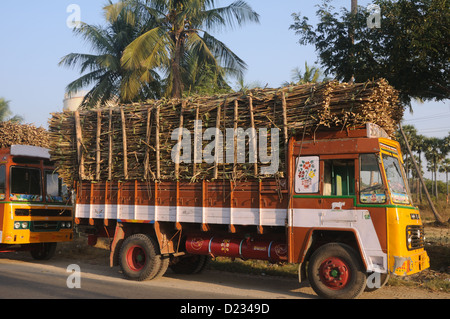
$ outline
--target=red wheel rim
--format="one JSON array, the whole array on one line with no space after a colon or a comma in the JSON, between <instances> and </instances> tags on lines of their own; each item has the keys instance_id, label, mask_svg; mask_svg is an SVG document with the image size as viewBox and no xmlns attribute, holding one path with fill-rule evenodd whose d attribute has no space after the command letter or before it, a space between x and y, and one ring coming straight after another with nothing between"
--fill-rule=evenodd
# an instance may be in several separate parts
<instances>
[{"instance_id":1,"label":"red wheel rim","mask_svg":"<svg viewBox=\"0 0 450 319\"><path fill-rule=\"evenodd\" d=\"M140 246L136 245L134 246L133 246L128 249L126 259L127 259L127 263L130 269L134 271L139 271L144 268L146 261L146 255L144 250Z\"/></svg>"},{"instance_id":2,"label":"red wheel rim","mask_svg":"<svg viewBox=\"0 0 450 319\"><path fill-rule=\"evenodd\" d=\"M339 258L335 257L331 257L322 262L319 268L319 272L320 280L329 288L334 290L338 290L344 288L347 284L349 280L350 276L350 271L348 266L346 262Z\"/></svg>"}]
</instances>

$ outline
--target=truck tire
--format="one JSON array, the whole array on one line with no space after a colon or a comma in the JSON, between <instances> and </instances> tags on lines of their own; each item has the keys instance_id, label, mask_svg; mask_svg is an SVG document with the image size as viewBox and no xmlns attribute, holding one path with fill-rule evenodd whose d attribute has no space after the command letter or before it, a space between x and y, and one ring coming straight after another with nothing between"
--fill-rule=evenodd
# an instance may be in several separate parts
<instances>
[{"instance_id":1,"label":"truck tire","mask_svg":"<svg viewBox=\"0 0 450 319\"><path fill-rule=\"evenodd\" d=\"M211 259L211 256L199 255L187 255L189 256L178 257L174 263L169 266L175 273L180 274L196 274L202 272L206 267Z\"/></svg>"},{"instance_id":2,"label":"truck tire","mask_svg":"<svg viewBox=\"0 0 450 319\"><path fill-rule=\"evenodd\" d=\"M313 253L309 261L308 268L308 278L313 289L321 298L338 299L351 299L356 298L364 291L366 284L366 277L365 270L358 255L350 246L339 243L330 243L322 246Z\"/></svg>"},{"instance_id":3,"label":"truck tire","mask_svg":"<svg viewBox=\"0 0 450 319\"><path fill-rule=\"evenodd\" d=\"M154 279L159 274L162 272L162 261L156 241L144 234L134 234L125 239L120 250L119 263L124 276L128 279L138 281L142 281Z\"/></svg>"},{"instance_id":4,"label":"truck tire","mask_svg":"<svg viewBox=\"0 0 450 319\"><path fill-rule=\"evenodd\" d=\"M37 244L31 244L30 255L36 260L49 260L54 256L56 251L57 243L41 243Z\"/></svg>"}]
</instances>

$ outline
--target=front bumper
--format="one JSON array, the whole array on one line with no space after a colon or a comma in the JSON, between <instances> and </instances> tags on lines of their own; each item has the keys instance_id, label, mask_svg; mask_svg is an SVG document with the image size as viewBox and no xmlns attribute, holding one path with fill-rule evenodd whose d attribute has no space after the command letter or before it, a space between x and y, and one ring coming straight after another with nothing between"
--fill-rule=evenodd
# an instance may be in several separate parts
<instances>
[{"instance_id":1,"label":"front bumper","mask_svg":"<svg viewBox=\"0 0 450 319\"><path fill-rule=\"evenodd\" d=\"M426 251L424 250L417 253L406 257L398 256L394 256L394 264L392 273L399 276L406 276L415 274L420 272L430 267L430 263L429 258Z\"/></svg>"}]
</instances>

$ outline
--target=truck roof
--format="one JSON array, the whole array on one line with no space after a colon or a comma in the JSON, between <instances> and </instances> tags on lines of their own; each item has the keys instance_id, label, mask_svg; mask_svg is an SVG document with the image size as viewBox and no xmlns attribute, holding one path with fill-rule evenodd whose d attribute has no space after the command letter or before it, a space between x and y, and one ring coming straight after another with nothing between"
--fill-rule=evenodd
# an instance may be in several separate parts
<instances>
[{"instance_id":1,"label":"truck roof","mask_svg":"<svg viewBox=\"0 0 450 319\"><path fill-rule=\"evenodd\" d=\"M50 159L50 157L49 150L45 148L27 145L12 145L10 148L10 154L13 156L18 156L29 157L46 159Z\"/></svg>"}]
</instances>

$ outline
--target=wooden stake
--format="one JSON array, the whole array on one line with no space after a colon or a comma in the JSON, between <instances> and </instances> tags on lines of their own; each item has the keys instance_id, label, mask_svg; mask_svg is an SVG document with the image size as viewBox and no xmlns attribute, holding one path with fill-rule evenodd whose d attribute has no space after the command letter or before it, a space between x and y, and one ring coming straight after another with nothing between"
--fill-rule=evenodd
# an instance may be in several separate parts
<instances>
[{"instance_id":1,"label":"wooden stake","mask_svg":"<svg viewBox=\"0 0 450 319\"><path fill-rule=\"evenodd\" d=\"M219 151L219 134L216 134L215 139L215 151L214 170L214 179L218 179L219 165L218 167ZM217 108L216 125L216 132L220 131L221 113L221 106L220 104Z\"/></svg>"},{"instance_id":2,"label":"wooden stake","mask_svg":"<svg viewBox=\"0 0 450 319\"><path fill-rule=\"evenodd\" d=\"M97 113L97 126L96 145L96 180L98 181L100 180L100 176L101 170L100 171L101 152L101 147L100 143L101 133L101 110L98 110Z\"/></svg>"},{"instance_id":3,"label":"wooden stake","mask_svg":"<svg viewBox=\"0 0 450 319\"><path fill-rule=\"evenodd\" d=\"M120 108L121 115L122 129L123 149L124 172L124 176L125 180L128 180L128 171L127 144L127 138L126 127L125 116L123 107Z\"/></svg>"},{"instance_id":4,"label":"wooden stake","mask_svg":"<svg viewBox=\"0 0 450 319\"><path fill-rule=\"evenodd\" d=\"M75 114L76 137L77 145L77 152L79 171L79 177L82 181L83 180L85 179L84 164L84 157L82 143L82 133L80 117L79 111L76 111Z\"/></svg>"},{"instance_id":5,"label":"wooden stake","mask_svg":"<svg viewBox=\"0 0 450 319\"><path fill-rule=\"evenodd\" d=\"M199 140L198 142L197 137L195 134L196 131L195 130L196 129L195 125L198 123L199 119L199 107L197 104L196 110L196 114L194 127L194 150L193 148L194 153L193 170L193 176L196 176L197 170L197 166L198 156L197 151ZM201 134L203 133L201 132L200 132ZM201 140L200 141L201 143Z\"/></svg>"},{"instance_id":6,"label":"wooden stake","mask_svg":"<svg viewBox=\"0 0 450 319\"><path fill-rule=\"evenodd\" d=\"M251 92L248 97L250 113L251 125L252 130L254 134L253 139L254 139L252 143L248 143L253 146L253 151L254 159L253 157L254 163L254 173L255 177L258 176L258 172L257 155L257 148L256 144L257 144L256 136L256 132L254 116L253 100ZM249 157L249 161L251 160Z\"/></svg>"},{"instance_id":7,"label":"wooden stake","mask_svg":"<svg viewBox=\"0 0 450 319\"><path fill-rule=\"evenodd\" d=\"M144 167L144 178L146 181L149 177L149 172L150 148L151 127L150 122L151 124L151 108L148 108L147 113L146 133L146 144L145 148Z\"/></svg>"},{"instance_id":8,"label":"wooden stake","mask_svg":"<svg viewBox=\"0 0 450 319\"><path fill-rule=\"evenodd\" d=\"M236 182L237 176L237 160L238 156L237 151L237 139L238 119L238 100L236 99L234 103L234 138L233 147L234 151L233 168L233 178Z\"/></svg>"},{"instance_id":9,"label":"wooden stake","mask_svg":"<svg viewBox=\"0 0 450 319\"><path fill-rule=\"evenodd\" d=\"M284 142L285 156L285 160L287 160L288 140L289 139L288 134L288 129L287 110L287 106L285 92L282 92L282 100L283 116L283 120L284 138Z\"/></svg>"},{"instance_id":10,"label":"wooden stake","mask_svg":"<svg viewBox=\"0 0 450 319\"><path fill-rule=\"evenodd\" d=\"M113 147L112 142L113 144L112 135L112 109L110 106L109 111L109 120L108 147L108 180L111 181L112 179L112 165L113 151Z\"/></svg>"},{"instance_id":11,"label":"wooden stake","mask_svg":"<svg viewBox=\"0 0 450 319\"><path fill-rule=\"evenodd\" d=\"M184 101L183 101L180 112L179 128L178 141L178 145L180 148L177 153L176 155L175 162L175 177L178 181L179 178L180 162L181 145L182 137L182 133L184 118L183 112L185 107L186 102Z\"/></svg>"},{"instance_id":12,"label":"wooden stake","mask_svg":"<svg viewBox=\"0 0 450 319\"><path fill-rule=\"evenodd\" d=\"M161 173L160 154L160 106L158 103L156 113L156 135L155 139L156 155L156 168L157 180L161 180Z\"/></svg>"}]
</instances>

